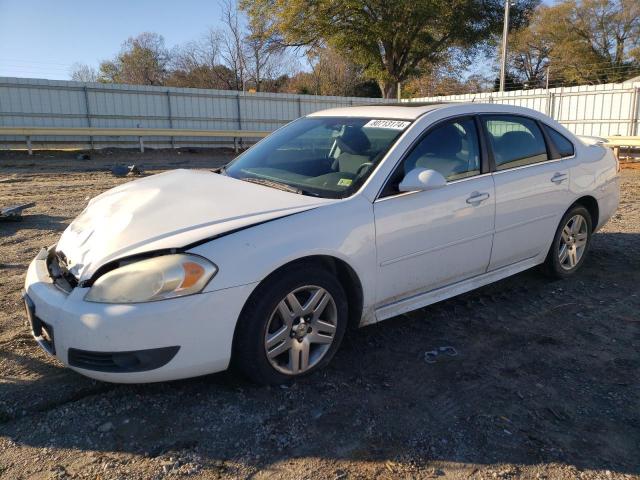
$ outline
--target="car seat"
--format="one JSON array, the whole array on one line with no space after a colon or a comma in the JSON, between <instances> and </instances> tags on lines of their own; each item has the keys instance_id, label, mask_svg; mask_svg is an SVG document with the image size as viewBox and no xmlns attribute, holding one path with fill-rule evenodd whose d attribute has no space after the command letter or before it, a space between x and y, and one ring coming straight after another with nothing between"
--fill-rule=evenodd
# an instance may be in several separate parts
<instances>
[{"instance_id":1,"label":"car seat","mask_svg":"<svg viewBox=\"0 0 640 480\"><path fill-rule=\"evenodd\" d=\"M362 164L371 161L367 153L371 145L369 139L359 127L347 126L341 136L336 139L337 144L341 152L331 166L334 171L344 172L356 174Z\"/></svg>"},{"instance_id":2,"label":"car seat","mask_svg":"<svg viewBox=\"0 0 640 480\"><path fill-rule=\"evenodd\" d=\"M446 178L456 174L465 172L469 169L468 161L459 156L462 150L463 145L461 132L452 124L448 124L435 130L429 134L428 138L420 144L417 148L421 150L414 165L405 165L405 173L414 168L425 168L434 170L440 173Z\"/></svg>"}]
</instances>

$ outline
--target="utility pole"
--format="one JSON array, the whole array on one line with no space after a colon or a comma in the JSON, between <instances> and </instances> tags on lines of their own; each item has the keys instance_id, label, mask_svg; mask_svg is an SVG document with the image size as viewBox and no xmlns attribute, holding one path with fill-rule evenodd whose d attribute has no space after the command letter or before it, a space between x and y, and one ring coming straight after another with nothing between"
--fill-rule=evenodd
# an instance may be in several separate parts
<instances>
[{"instance_id":1,"label":"utility pole","mask_svg":"<svg viewBox=\"0 0 640 480\"><path fill-rule=\"evenodd\" d=\"M509 18L510 0L505 0L505 6L504 21L502 43L502 56L501 60L500 81L499 91L504 93L505 87L506 66L507 44L507 40L509 25Z\"/></svg>"}]
</instances>

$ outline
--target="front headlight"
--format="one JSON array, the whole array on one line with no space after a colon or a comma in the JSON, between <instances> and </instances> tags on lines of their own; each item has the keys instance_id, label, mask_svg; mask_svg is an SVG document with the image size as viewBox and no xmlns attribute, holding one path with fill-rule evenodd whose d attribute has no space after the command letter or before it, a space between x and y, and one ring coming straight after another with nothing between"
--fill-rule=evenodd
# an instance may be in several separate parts
<instances>
[{"instance_id":1,"label":"front headlight","mask_svg":"<svg viewBox=\"0 0 640 480\"><path fill-rule=\"evenodd\" d=\"M85 300L92 302L109 303L132 303L147 302L188 295L200 292L217 271L217 267L212 263L201 257L187 254L170 254L151 258L134 262L110 271L98 278L85 296Z\"/></svg>"}]
</instances>

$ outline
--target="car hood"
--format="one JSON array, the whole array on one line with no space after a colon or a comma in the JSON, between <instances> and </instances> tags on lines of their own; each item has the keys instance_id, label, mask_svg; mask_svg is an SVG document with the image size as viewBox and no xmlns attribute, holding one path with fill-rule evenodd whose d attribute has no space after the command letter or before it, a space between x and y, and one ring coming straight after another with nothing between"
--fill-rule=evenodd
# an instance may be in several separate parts
<instances>
[{"instance_id":1,"label":"car hood","mask_svg":"<svg viewBox=\"0 0 640 480\"><path fill-rule=\"evenodd\" d=\"M56 247L56 251L64 255L68 270L81 282L90 278L97 269L109 262L120 258L157 250L183 247L202 240L259 223L306 210L335 201L301 195L243 181L208 171L188 170L181 169L170 171L127 183L107 191L92 199L86 208L65 230Z\"/></svg>"}]
</instances>

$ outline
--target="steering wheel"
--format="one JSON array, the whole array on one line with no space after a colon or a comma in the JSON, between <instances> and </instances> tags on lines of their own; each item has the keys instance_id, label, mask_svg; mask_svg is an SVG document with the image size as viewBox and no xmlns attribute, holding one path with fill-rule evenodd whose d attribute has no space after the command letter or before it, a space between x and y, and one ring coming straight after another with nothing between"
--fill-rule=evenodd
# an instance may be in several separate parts
<instances>
[{"instance_id":1,"label":"steering wheel","mask_svg":"<svg viewBox=\"0 0 640 480\"><path fill-rule=\"evenodd\" d=\"M373 166L373 162L364 162L366 163L362 163L358 168L356 172L356 177L358 177L368 170L369 168Z\"/></svg>"}]
</instances>

